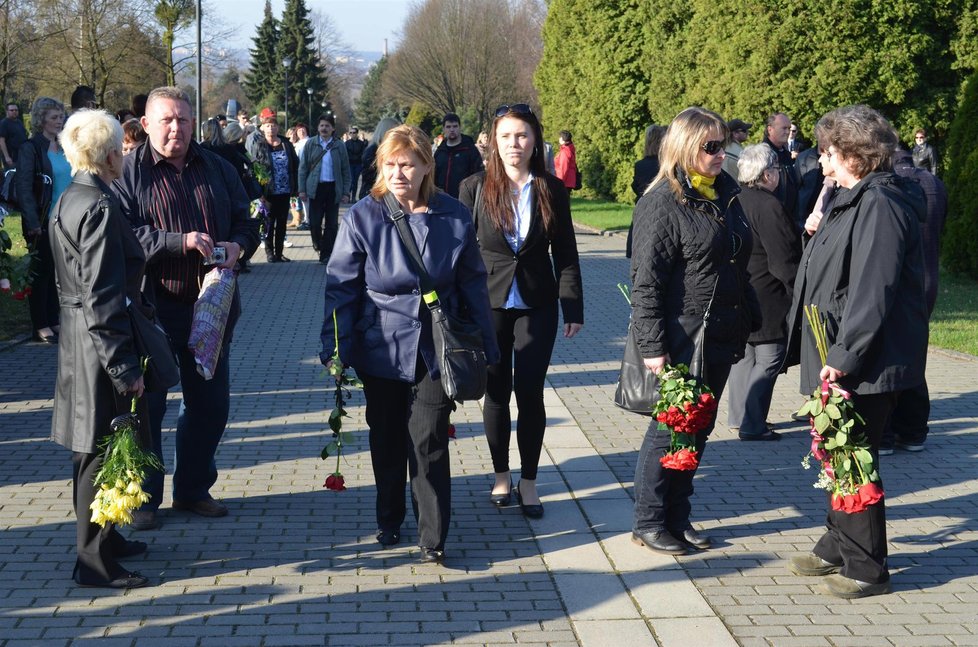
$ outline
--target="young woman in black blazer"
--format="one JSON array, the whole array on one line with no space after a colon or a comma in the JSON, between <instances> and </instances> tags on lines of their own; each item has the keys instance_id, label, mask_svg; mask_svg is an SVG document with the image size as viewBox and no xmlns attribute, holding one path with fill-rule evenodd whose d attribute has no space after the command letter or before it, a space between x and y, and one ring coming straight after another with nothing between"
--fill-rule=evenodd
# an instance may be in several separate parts
<instances>
[{"instance_id":1,"label":"young woman in black blazer","mask_svg":"<svg viewBox=\"0 0 978 647\"><path fill-rule=\"evenodd\" d=\"M557 302L561 305L564 320L563 335L572 338L583 326L583 295L579 262L567 192L560 180L546 172L542 131L538 119L526 104L498 107L490 132L486 171L472 176L461 184L459 199L472 210L482 255L488 271L488 287L497 339L503 359L489 368L487 392L484 405L484 422L496 479L489 499L498 506L508 505L513 491L508 461L511 430L509 406L511 395L515 392L518 409L517 434L521 463L521 479L515 492L523 514L534 519L543 516L543 509L535 486L546 421L543 391L558 327Z\"/></svg>"}]
</instances>

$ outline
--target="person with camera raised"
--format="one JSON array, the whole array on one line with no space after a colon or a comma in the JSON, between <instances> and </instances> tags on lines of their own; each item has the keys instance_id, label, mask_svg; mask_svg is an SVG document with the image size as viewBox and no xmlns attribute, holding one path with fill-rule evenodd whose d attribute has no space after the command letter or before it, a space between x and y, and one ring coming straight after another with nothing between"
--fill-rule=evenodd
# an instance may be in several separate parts
<instances>
[{"instance_id":1,"label":"person with camera raised","mask_svg":"<svg viewBox=\"0 0 978 647\"><path fill-rule=\"evenodd\" d=\"M242 307L237 289L234 294L221 353L213 378L208 381L197 372L193 354L188 348L193 312L203 277L212 267L233 268L240 257L254 253L259 243L256 221L249 219L249 202L236 170L229 163L192 141L193 117L188 95L176 87L161 87L151 91L141 123L150 138L125 159L122 177L113 185L123 211L137 234L147 259L147 279L143 286L180 359L182 399L176 429L176 455L173 473L173 508L208 517L224 517L228 507L213 498L209 491L218 478L214 457L225 428L230 407L229 344ZM144 487L153 499L134 514L133 529L142 530L158 527L156 512L162 500L163 474L150 474ZM148 396L154 451L162 462L161 428L166 409L166 393L154 393Z\"/></svg>"}]
</instances>

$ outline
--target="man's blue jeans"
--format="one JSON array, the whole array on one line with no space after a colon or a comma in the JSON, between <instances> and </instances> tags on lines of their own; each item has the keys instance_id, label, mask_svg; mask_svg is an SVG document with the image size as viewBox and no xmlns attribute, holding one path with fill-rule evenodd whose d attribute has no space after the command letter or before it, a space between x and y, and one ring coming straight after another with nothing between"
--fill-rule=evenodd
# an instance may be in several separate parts
<instances>
[{"instance_id":1,"label":"man's blue jeans","mask_svg":"<svg viewBox=\"0 0 978 647\"><path fill-rule=\"evenodd\" d=\"M190 503L210 498L209 490L217 480L215 453L225 429L229 412L229 363L226 348L217 365L214 377L208 381L197 373L193 355L189 350L180 351L182 397L176 427L176 442L172 484L174 501ZM166 393L148 393L153 450L163 463L161 427L166 411ZM163 472L155 472L147 476L145 487L152 500L141 509L157 510L162 502L163 486Z\"/></svg>"}]
</instances>

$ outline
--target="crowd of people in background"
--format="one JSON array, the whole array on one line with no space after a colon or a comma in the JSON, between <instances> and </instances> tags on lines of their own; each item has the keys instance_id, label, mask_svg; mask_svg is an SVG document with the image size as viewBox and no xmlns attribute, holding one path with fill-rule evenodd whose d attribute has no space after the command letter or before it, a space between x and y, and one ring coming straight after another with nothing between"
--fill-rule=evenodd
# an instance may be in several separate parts
<instances>
[{"instance_id":1,"label":"crowd of people in background","mask_svg":"<svg viewBox=\"0 0 978 647\"><path fill-rule=\"evenodd\" d=\"M81 585L132 588L149 580L117 561L146 550L146 543L126 540L110 525L100 530L87 519L91 476L101 465L97 444L108 432L112 413L145 389L125 315L126 301L139 303L168 332L180 361L180 403L172 481L173 507L206 517L227 516L228 508L209 493L218 476L214 458L229 416L231 368L228 348L241 305L235 289L221 355L211 378L198 372L188 342L200 281L213 267L242 274L261 245L268 263L286 263L287 228L306 229L327 275L321 359L328 366L337 350L364 382L371 455L377 486L377 540L386 547L399 543L405 514L404 485L410 475L423 562L444 560L451 510L447 428L453 405L441 387L423 281L432 281L443 308L480 326L489 365L482 419L494 469L488 502L503 508L515 498L523 515L536 519L545 513L535 482L546 425L543 389L558 334L572 339L584 324L583 286L571 213L571 192L582 186L573 134L561 129L556 150L545 140L538 114L526 103L502 104L476 139L463 133L458 114L444 114L439 141L390 117L380 120L368 141L353 124L341 135L331 111L280 133L279 114L271 106L203 120L198 142L189 97L177 88L159 87L113 115L98 109L94 90L79 85L68 108L49 96L34 100L27 132L17 104L8 104L0 129L0 153L6 170L15 170L25 237L33 253L30 313L34 341L61 345L53 438L73 451L79 553L73 579ZM936 302L939 240L948 204L935 151L920 128L908 152L884 117L864 105L831 110L814 125L814 147L788 115L776 111L765 119L759 143L747 145L754 124L693 106L667 124L647 127L631 186L637 201L625 249L631 261L632 327L647 369L656 373L691 356L695 324L706 315L701 380L728 402L728 428L742 441L779 441L767 418L776 379L790 366L800 364L802 394L829 380L850 391L874 456L924 449L930 401L925 378L927 320ZM633 541L652 550L672 555L710 548L711 541L691 524L694 470L676 471L661 465L671 437L651 422L636 466ZM884 504L880 500L861 516L830 510L825 534L811 552L791 560L795 574L824 577L824 592L846 599L888 592ZM155 390L143 399L143 441L161 462L166 390ZM153 470L144 484L150 500L133 514L133 530L159 528L164 474ZM827 359L821 361L800 323L801 306L815 303L829 318ZM406 217L413 234L424 238L425 279L400 242L394 218ZM509 462L511 398L516 395L520 478L514 486ZM715 419L695 439L701 456Z\"/></svg>"}]
</instances>

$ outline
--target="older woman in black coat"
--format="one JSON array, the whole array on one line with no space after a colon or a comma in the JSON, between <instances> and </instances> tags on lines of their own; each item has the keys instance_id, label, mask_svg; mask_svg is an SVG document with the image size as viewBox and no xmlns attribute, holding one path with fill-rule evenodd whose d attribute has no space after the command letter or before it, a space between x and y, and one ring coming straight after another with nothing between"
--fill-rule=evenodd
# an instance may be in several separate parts
<instances>
[{"instance_id":1,"label":"older woman in black coat","mask_svg":"<svg viewBox=\"0 0 978 647\"><path fill-rule=\"evenodd\" d=\"M816 126L816 137L841 189L805 249L796 279L791 310L792 331L789 349L800 346L801 392L808 396L824 381L833 382L852 393L852 403L865 422L858 422L849 434L865 435L875 459L883 432L901 391L923 383L929 329L923 282L923 256L919 226L925 204L919 184L893 174L891 156L899 140L888 121L868 106L849 106L825 114ZM860 598L890 591L884 505L883 499L854 514L829 508L826 531L809 554L792 557L790 568L797 575L824 576L822 592L840 598ZM802 305L815 304L826 319L827 357L823 364L808 326L800 326Z\"/></svg>"},{"instance_id":2,"label":"older woman in black coat","mask_svg":"<svg viewBox=\"0 0 978 647\"><path fill-rule=\"evenodd\" d=\"M123 567L117 560L146 551L146 543L125 540L112 524L102 527L91 522L90 506L96 492L92 481L103 463L99 442L110 433L111 419L129 411L131 398L143 394L144 384L127 311L127 299L141 305L140 287L146 258L108 185L121 174L123 128L105 111L83 110L72 115L60 139L75 176L52 211L49 228L60 300L62 325L51 440L72 450L78 556L72 577L81 587L133 588L147 585L148 579ZM144 408L140 417L144 423L149 419ZM148 440L146 427L140 429L144 441Z\"/></svg>"},{"instance_id":3,"label":"older woman in black coat","mask_svg":"<svg viewBox=\"0 0 978 647\"><path fill-rule=\"evenodd\" d=\"M786 317L790 304L793 285L801 253L801 242L793 221L774 194L779 182L776 153L768 146L759 144L744 148L738 162L738 169L742 190L739 200L752 232L754 243L748 266L750 281L759 301L762 317L762 327L750 335L743 359L731 368L728 393L728 424L741 440L777 441L781 436L767 427L766 421L777 376L784 358L787 339Z\"/></svg>"}]
</instances>

